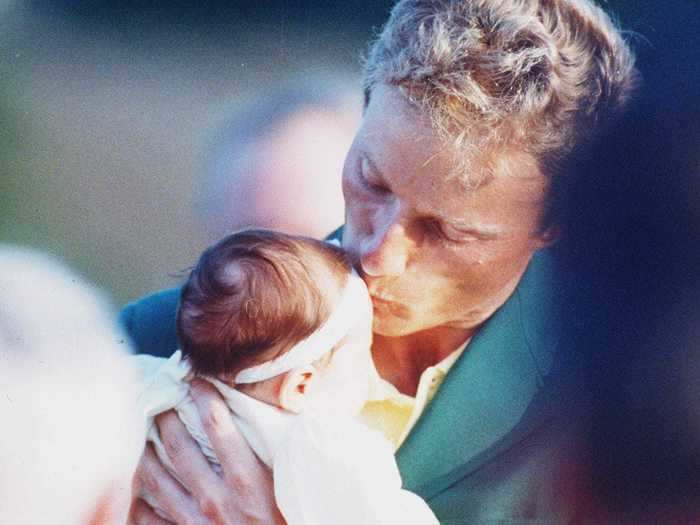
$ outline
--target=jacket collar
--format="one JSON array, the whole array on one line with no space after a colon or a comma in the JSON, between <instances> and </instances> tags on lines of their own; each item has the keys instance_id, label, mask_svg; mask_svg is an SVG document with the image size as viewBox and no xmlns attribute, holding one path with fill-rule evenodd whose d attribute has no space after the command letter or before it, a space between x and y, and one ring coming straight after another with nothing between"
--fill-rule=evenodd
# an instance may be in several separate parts
<instances>
[{"instance_id":1,"label":"jacket collar","mask_svg":"<svg viewBox=\"0 0 700 525\"><path fill-rule=\"evenodd\" d=\"M463 476L476 469L500 450L505 450L517 442L527 430L520 422L544 383L544 379L551 369L554 351L559 337L554 315L557 311L558 288L552 280L554 276L550 255L544 250L535 254L515 291L475 335L460 358L450 371L440 389L396 455L405 487L427 498L446 488L457 470Z\"/></svg>"}]
</instances>

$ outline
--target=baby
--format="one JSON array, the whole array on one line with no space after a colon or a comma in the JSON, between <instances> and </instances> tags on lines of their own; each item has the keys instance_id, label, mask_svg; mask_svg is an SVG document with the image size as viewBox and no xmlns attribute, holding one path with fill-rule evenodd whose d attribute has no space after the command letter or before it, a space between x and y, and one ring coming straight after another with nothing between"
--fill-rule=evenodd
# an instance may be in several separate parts
<instances>
[{"instance_id":1,"label":"baby","mask_svg":"<svg viewBox=\"0 0 700 525\"><path fill-rule=\"evenodd\" d=\"M259 458L272 469L276 501L288 525L368 524L438 524L428 506L416 495L402 489L391 445L382 435L363 426L355 417L367 399L369 374L376 374L371 358L372 305L366 288L340 247L312 239L261 230L249 230L230 235L205 251L182 289L176 325L182 349L167 360L146 356L137 356L146 378L141 398L142 408L149 418L173 407L216 470L219 463L205 434L188 390L188 381L198 375L214 384L230 407L236 423ZM175 475L151 418L148 436L163 463Z\"/></svg>"}]
</instances>

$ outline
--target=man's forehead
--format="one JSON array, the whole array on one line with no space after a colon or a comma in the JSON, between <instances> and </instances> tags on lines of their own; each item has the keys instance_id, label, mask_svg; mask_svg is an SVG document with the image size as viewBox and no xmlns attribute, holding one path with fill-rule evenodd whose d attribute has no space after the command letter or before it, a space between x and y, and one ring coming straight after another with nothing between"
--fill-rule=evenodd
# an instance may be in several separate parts
<instances>
[{"instance_id":1,"label":"man's forehead","mask_svg":"<svg viewBox=\"0 0 700 525\"><path fill-rule=\"evenodd\" d=\"M424 184L434 190L441 189L452 194L469 196L475 191L492 183L495 179L503 177L522 180L524 184L541 183L546 182L534 158L527 154L505 149L499 151L475 152L429 141L424 137L415 137L414 148L406 147L396 155L403 168L397 174L391 165L385 166L386 162L380 152L374 153L377 142L370 139L372 135L366 134L357 149L370 170L377 176L387 181L410 174L420 178Z\"/></svg>"},{"instance_id":2,"label":"man's forehead","mask_svg":"<svg viewBox=\"0 0 700 525\"><path fill-rule=\"evenodd\" d=\"M485 144L479 140L471 140L467 137L460 141L442 135L416 106L408 102L399 89L388 86L376 86L355 147L374 174L374 182L383 183L393 192L409 198L418 212L433 216L440 215L457 219L470 201L483 194L516 189L512 196L524 204L538 204L539 187L544 180L533 156L514 146L499 144ZM523 186L521 192L514 186ZM500 179L515 179L506 181Z\"/></svg>"},{"instance_id":3,"label":"man's forehead","mask_svg":"<svg viewBox=\"0 0 700 525\"><path fill-rule=\"evenodd\" d=\"M432 128L426 127L424 122L399 126L392 130L384 122L374 121L361 129L358 150L367 160L371 168L379 175L388 177L392 175L387 166L387 149L392 149L390 161L393 166L397 161L403 168L402 173L410 172L430 179L432 185L444 185L450 187L453 192L467 193L488 183L496 177L539 178L541 173L534 157L513 147L501 146L499 147L469 143L468 139L459 144L452 143L450 138L440 137Z\"/></svg>"},{"instance_id":4,"label":"man's forehead","mask_svg":"<svg viewBox=\"0 0 700 525\"><path fill-rule=\"evenodd\" d=\"M438 175L439 170L431 171L427 163L424 170L418 174L407 184L401 179L407 175L400 173L391 175L387 178L390 187L416 215L432 218L466 231L470 231L486 236L498 236L504 233L504 220L509 224L526 209L540 208L544 200L546 191L546 180L528 170L520 172L501 172L497 174L491 169L483 174L483 178L477 183L454 174L446 176L444 171Z\"/></svg>"}]
</instances>

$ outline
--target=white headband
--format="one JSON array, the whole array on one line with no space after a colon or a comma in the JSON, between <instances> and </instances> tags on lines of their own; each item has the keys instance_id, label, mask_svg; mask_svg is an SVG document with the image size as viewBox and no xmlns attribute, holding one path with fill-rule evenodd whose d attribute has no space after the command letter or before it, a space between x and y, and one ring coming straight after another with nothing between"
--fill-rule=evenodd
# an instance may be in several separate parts
<instances>
[{"instance_id":1,"label":"white headband","mask_svg":"<svg viewBox=\"0 0 700 525\"><path fill-rule=\"evenodd\" d=\"M240 384L259 382L276 376L298 367L311 364L328 352L355 326L357 313L368 307L368 293L364 283L353 269L348 279L338 303L324 324L308 337L296 344L287 352L272 360L240 371L235 377L234 382Z\"/></svg>"}]
</instances>

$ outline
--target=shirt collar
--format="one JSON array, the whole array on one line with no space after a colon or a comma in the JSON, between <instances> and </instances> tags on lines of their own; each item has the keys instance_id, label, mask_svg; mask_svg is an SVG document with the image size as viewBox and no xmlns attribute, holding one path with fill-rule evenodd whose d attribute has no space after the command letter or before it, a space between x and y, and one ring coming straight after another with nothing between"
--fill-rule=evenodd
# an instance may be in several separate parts
<instances>
[{"instance_id":1,"label":"shirt collar","mask_svg":"<svg viewBox=\"0 0 700 525\"><path fill-rule=\"evenodd\" d=\"M413 402L412 397L402 393L391 383L381 378L376 368L372 367L370 374L368 401L374 401L391 400L395 402ZM459 347L433 366L427 368L421 375L419 381L419 385L426 379L428 375L438 374L443 377L446 375L465 350L469 342L469 340Z\"/></svg>"}]
</instances>

